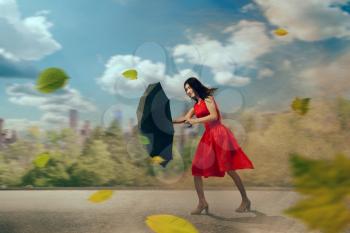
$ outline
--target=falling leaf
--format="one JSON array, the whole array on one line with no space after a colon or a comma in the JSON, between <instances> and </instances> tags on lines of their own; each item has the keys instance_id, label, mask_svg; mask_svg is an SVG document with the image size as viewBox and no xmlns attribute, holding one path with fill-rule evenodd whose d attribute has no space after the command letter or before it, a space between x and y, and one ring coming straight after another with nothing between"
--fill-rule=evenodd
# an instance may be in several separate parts
<instances>
[{"instance_id":1,"label":"falling leaf","mask_svg":"<svg viewBox=\"0 0 350 233\"><path fill-rule=\"evenodd\" d=\"M145 145L150 144L150 142L148 138L146 136L140 135L139 138L141 144Z\"/></svg>"},{"instance_id":2,"label":"falling leaf","mask_svg":"<svg viewBox=\"0 0 350 233\"><path fill-rule=\"evenodd\" d=\"M98 191L94 193L90 196L88 200L92 202L97 203L103 202L111 198L113 194L113 190L101 190L99 191Z\"/></svg>"},{"instance_id":3,"label":"falling leaf","mask_svg":"<svg viewBox=\"0 0 350 233\"><path fill-rule=\"evenodd\" d=\"M293 110L301 115L305 115L308 111L309 110L309 106L310 100L312 98L305 98L301 99L297 97L296 97L292 103L291 106Z\"/></svg>"},{"instance_id":4,"label":"falling leaf","mask_svg":"<svg viewBox=\"0 0 350 233\"><path fill-rule=\"evenodd\" d=\"M315 229L330 233L336 233L341 232L350 226L350 207L348 201L350 190L350 160L341 154L336 155L333 160L314 160L305 158L297 154L292 154L290 161L292 166L294 188L299 192L307 196L285 211L286 214L304 221L308 225L310 229Z\"/></svg>"},{"instance_id":5,"label":"falling leaf","mask_svg":"<svg viewBox=\"0 0 350 233\"><path fill-rule=\"evenodd\" d=\"M161 156L153 156L155 157L150 158L150 160L153 165L157 165L165 161Z\"/></svg>"},{"instance_id":6,"label":"falling leaf","mask_svg":"<svg viewBox=\"0 0 350 233\"><path fill-rule=\"evenodd\" d=\"M122 73L122 75L126 78L130 79L131 80L136 80L137 78L138 73L137 72L135 69L129 69L131 70L127 70Z\"/></svg>"},{"instance_id":7,"label":"falling leaf","mask_svg":"<svg viewBox=\"0 0 350 233\"><path fill-rule=\"evenodd\" d=\"M199 233L199 232L191 223L184 219L176 216L163 214L164 215L156 215L148 216L145 222L148 226L151 229L156 233Z\"/></svg>"},{"instance_id":8,"label":"falling leaf","mask_svg":"<svg viewBox=\"0 0 350 233\"><path fill-rule=\"evenodd\" d=\"M41 72L37 80L37 82L36 86L37 90L43 93L51 93L59 89L64 87L67 83L69 78L65 72L61 69L52 67L45 70Z\"/></svg>"},{"instance_id":9,"label":"falling leaf","mask_svg":"<svg viewBox=\"0 0 350 233\"><path fill-rule=\"evenodd\" d=\"M35 158L34 163L36 167L41 168L45 167L48 162L50 158L50 154L46 152L41 154L40 154Z\"/></svg>"},{"instance_id":10,"label":"falling leaf","mask_svg":"<svg viewBox=\"0 0 350 233\"><path fill-rule=\"evenodd\" d=\"M279 28L275 30L274 33L279 36L284 36L288 34L288 31L282 28Z\"/></svg>"}]
</instances>

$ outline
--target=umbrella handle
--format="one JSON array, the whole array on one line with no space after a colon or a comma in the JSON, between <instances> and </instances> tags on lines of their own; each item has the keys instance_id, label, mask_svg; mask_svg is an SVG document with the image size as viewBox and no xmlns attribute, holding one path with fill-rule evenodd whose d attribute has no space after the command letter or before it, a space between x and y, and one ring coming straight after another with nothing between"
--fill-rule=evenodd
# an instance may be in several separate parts
<instances>
[{"instance_id":1,"label":"umbrella handle","mask_svg":"<svg viewBox=\"0 0 350 233\"><path fill-rule=\"evenodd\" d=\"M184 123L184 124L186 128L191 128L192 126L193 125L187 122Z\"/></svg>"}]
</instances>

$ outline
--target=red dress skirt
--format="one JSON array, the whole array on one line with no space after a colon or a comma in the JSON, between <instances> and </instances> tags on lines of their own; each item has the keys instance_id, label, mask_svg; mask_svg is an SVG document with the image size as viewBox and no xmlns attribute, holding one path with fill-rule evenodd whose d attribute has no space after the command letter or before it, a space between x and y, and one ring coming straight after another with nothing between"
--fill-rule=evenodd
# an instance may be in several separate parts
<instances>
[{"instance_id":1,"label":"red dress skirt","mask_svg":"<svg viewBox=\"0 0 350 233\"><path fill-rule=\"evenodd\" d=\"M192 176L203 176L206 178L210 176L223 177L225 176L226 171L241 169L252 169L254 168L252 163L240 147L237 142L231 130L222 124L220 112L213 97L211 97L214 101L218 116L217 120L204 123L205 130L199 142L192 163ZM210 114L206 106L205 101L200 101L194 105L194 112L197 118L201 118Z\"/></svg>"}]
</instances>

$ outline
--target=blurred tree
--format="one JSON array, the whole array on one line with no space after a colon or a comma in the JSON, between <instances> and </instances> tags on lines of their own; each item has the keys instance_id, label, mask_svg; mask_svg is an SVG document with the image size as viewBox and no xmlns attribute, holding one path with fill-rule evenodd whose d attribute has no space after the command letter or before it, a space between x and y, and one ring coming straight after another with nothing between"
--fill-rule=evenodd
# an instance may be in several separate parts
<instances>
[{"instance_id":1,"label":"blurred tree","mask_svg":"<svg viewBox=\"0 0 350 233\"><path fill-rule=\"evenodd\" d=\"M69 128L65 128L61 130L60 140L61 142L61 151L63 155L63 159L66 166L69 166L76 162L77 158L80 156L82 149L81 141L80 140L80 136L73 130Z\"/></svg>"},{"instance_id":2,"label":"blurred tree","mask_svg":"<svg viewBox=\"0 0 350 233\"><path fill-rule=\"evenodd\" d=\"M5 160L3 155L0 151L0 184L1 186L6 185L7 181L5 177L6 175L4 174L8 173L8 166L5 162Z\"/></svg>"},{"instance_id":3,"label":"blurred tree","mask_svg":"<svg viewBox=\"0 0 350 233\"><path fill-rule=\"evenodd\" d=\"M192 165L192 160L194 156L197 146L198 143L200 139L200 137L196 136L198 137L188 137L186 141L185 140L184 151L182 156L183 158L185 172L186 171L190 170Z\"/></svg>"},{"instance_id":4,"label":"blurred tree","mask_svg":"<svg viewBox=\"0 0 350 233\"><path fill-rule=\"evenodd\" d=\"M90 145L93 141L98 140L103 140L104 133L105 133L103 128L100 126L96 126L91 132L89 136L86 139L83 144L82 153L82 154L86 154L88 152L86 151L89 147L87 146Z\"/></svg>"},{"instance_id":5,"label":"blurred tree","mask_svg":"<svg viewBox=\"0 0 350 233\"><path fill-rule=\"evenodd\" d=\"M31 126L27 128L26 136L32 141L40 142L38 141L40 141L41 133L40 128L37 126Z\"/></svg>"},{"instance_id":6,"label":"blurred tree","mask_svg":"<svg viewBox=\"0 0 350 233\"><path fill-rule=\"evenodd\" d=\"M109 185L118 185L122 184L131 185L135 184L135 181L142 173L135 163L134 159L130 157L128 150L128 144L132 140L126 142L124 138L123 133L117 120L114 120L106 130L104 135L103 140L108 146L108 150L111 154L112 159L114 160L116 165L115 168L115 173L114 171L115 176Z\"/></svg>"},{"instance_id":7,"label":"blurred tree","mask_svg":"<svg viewBox=\"0 0 350 233\"><path fill-rule=\"evenodd\" d=\"M22 185L26 186L27 185L32 185L35 187L59 187L66 186L69 181L69 175L67 171L67 168L63 159L63 155L58 152L53 153L53 152L49 154L49 159L47 163L42 167L37 167L33 160L33 166L22 178Z\"/></svg>"},{"instance_id":8,"label":"blurred tree","mask_svg":"<svg viewBox=\"0 0 350 233\"><path fill-rule=\"evenodd\" d=\"M14 160L18 162L20 166L24 169L28 169L31 165L32 160L37 154L41 153L45 150L44 145L43 145L39 142L33 142L28 140L22 139L18 139L15 143L9 144L9 145L4 151L4 155L6 160Z\"/></svg>"},{"instance_id":9,"label":"blurred tree","mask_svg":"<svg viewBox=\"0 0 350 233\"><path fill-rule=\"evenodd\" d=\"M338 97L337 102L337 115L339 119L341 125L341 129L346 130L350 129L350 100L348 100L342 97Z\"/></svg>"},{"instance_id":10,"label":"blurred tree","mask_svg":"<svg viewBox=\"0 0 350 233\"><path fill-rule=\"evenodd\" d=\"M101 140L95 140L87 144L85 151L79 158L76 162L69 170L71 176L70 185L77 186L100 186L107 185L115 177L115 173L116 169L115 164L110 155L110 153L107 149L107 145Z\"/></svg>"},{"instance_id":11,"label":"blurred tree","mask_svg":"<svg viewBox=\"0 0 350 233\"><path fill-rule=\"evenodd\" d=\"M112 157L116 162L121 163L126 157L126 152L125 143L121 128L120 129L119 123L117 120L113 120L115 121L112 121L109 127L107 128L103 137L103 141L108 145L108 149L111 154Z\"/></svg>"}]
</instances>

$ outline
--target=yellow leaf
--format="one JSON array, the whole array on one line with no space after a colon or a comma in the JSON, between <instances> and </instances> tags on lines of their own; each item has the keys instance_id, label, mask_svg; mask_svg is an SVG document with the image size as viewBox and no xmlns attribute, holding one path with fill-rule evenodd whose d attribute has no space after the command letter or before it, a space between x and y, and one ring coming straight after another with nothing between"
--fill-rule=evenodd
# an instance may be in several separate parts
<instances>
[{"instance_id":1,"label":"yellow leaf","mask_svg":"<svg viewBox=\"0 0 350 233\"><path fill-rule=\"evenodd\" d=\"M156 164L156 165L161 163L165 161L161 156L155 156L150 159L152 164Z\"/></svg>"},{"instance_id":2,"label":"yellow leaf","mask_svg":"<svg viewBox=\"0 0 350 233\"><path fill-rule=\"evenodd\" d=\"M305 98L299 99L301 98L296 97L293 101L291 105L291 107L293 110L301 115L305 115L308 112L309 108L310 98Z\"/></svg>"},{"instance_id":3,"label":"yellow leaf","mask_svg":"<svg viewBox=\"0 0 350 233\"><path fill-rule=\"evenodd\" d=\"M50 158L50 157L49 153L45 153L47 152L40 154L35 158L34 163L36 167L41 168L45 167Z\"/></svg>"},{"instance_id":4,"label":"yellow leaf","mask_svg":"<svg viewBox=\"0 0 350 233\"><path fill-rule=\"evenodd\" d=\"M111 198L113 194L113 190L101 190L99 191L98 191L94 193L90 196L88 200L95 203L99 203L107 200Z\"/></svg>"},{"instance_id":5,"label":"yellow leaf","mask_svg":"<svg viewBox=\"0 0 350 233\"><path fill-rule=\"evenodd\" d=\"M290 160L292 166L294 186L298 192L307 195L304 199L300 200L284 212L287 214L301 220L311 229L316 229L326 233L339 233L350 227L350 206L347 198L350 193L350 187L349 183L350 173L350 160L344 154L338 154L331 160L319 160L309 159L295 153Z\"/></svg>"},{"instance_id":6,"label":"yellow leaf","mask_svg":"<svg viewBox=\"0 0 350 233\"><path fill-rule=\"evenodd\" d=\"M164 215L156 215L148 216L146 221L145 221L149 228L153 230L156 233L199 233L199 232L191 223L184 219L176 216L163 214Z\"/></svg>"},{"instance_id":7,"label":"yellow leaf","mask_svg":"<svg viewBox=\"0 0 350 233\"><path fill-rule=\"evenodd\" d=\"M275 30L274 33L279 36L284 36L288 34L288 30L287 32L286 30L282 28L279 28Z\"/></svg>"},{"instance_id":8,"label":"yellow leaf","mask_svg":"<svg viewBox=\"0 0 350 233\"><path fill-rule=\"evenodd\" d=\"M126 78L130 79L131 80L136 80L137 78L137 74L138 74L136 70L134 69L129 69L131 70L127 70L122 73L122 75Z\"/></svg>"}]
</instances>

